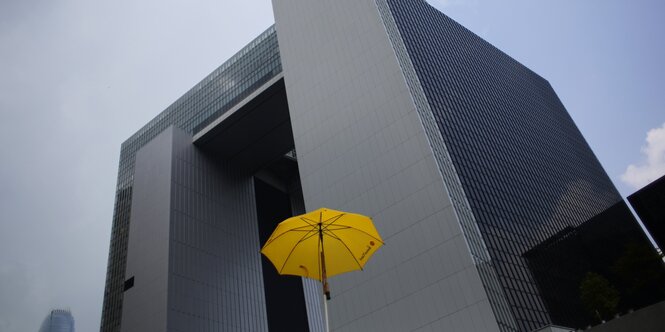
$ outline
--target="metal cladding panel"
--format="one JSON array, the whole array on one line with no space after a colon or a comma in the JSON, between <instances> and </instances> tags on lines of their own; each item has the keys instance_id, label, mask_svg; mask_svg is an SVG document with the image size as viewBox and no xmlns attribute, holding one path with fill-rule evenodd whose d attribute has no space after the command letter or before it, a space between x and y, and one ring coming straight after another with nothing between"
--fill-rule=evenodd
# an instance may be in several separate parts
<instances>
[{"instance_id":1,"label":"metal cladding panel","mask_svg":"<svg viewBox=\"0 0 665 332\"><path fill-rule=\"evenodd\" d=\"M127 253L127 279L133 278L133 287L125 290L124 295L123 318L120 331L127 332L150 331L166 331L167 319L167 297L169 258L169 237L171 213L171 187L174 127L170 127L138 151L136 161L134 179L134 193L132 199L131 219Z\"/></svg>"},{"instance_id":2,"label":"metal cladding panel","mask_svg":"<svg viewBox=\"0 0 665 332\"><path fill-rule=\"evenodd\" d=\"M192 144L192 137L179 129L174 135L173 165L169 253L168 332L207 331L268 331L262 274L259 237L252 177L200 150Z\"/></svg>"},{"instance_id":3,"label":"metal cladding panel","mask_svg":"<svg viewBox=\"0 0 665 332\"><path fill-rule=\"evenodd\" d=\"M170 127L138 151L135 171L133 204L127 263L128 278L134 277L134 286L125 291L121 329L126 332L139 331L166 331L177 332L214 330L219 331L268 331L267 322L253 185L252 177L231 167L226 163L216 160L192 144L190 135L174 127Z\"/></svg>"},{"instance_id":4,"label":"metal cladding panel","mask_svg":"<svg viewBox=\"0 0 665 332\"><path fill-rule=\"evenodd\" d=\"M273 26L263 33L205 78L123 143L121 150L108 263L100 331L113 332L119 331L122 317L123 295L123 284L125 280L127 249L129 234L135 163L135 155L137 151L170 126L175 126L192 135L197 133L282 72L276 34Z\"/></svg>"},{"instance_id":5,"label":"metal cladding panel","mask_svg":"<svg viewBox=\"0 0 665 332\"><path fill-rule=\"evenodd\" d=\"M339 331L405 331L423 329L466 331L498 331L498 326L437 164L427 136L375 2L371 0L317 1L301 0L278 0L273 2L287 93L305 204L308 211L323 206L371 215L387 244L372 259L363 271L337 276L331 280L332 299L329 303L331 329Z\"/></svg>"}]
</instances>

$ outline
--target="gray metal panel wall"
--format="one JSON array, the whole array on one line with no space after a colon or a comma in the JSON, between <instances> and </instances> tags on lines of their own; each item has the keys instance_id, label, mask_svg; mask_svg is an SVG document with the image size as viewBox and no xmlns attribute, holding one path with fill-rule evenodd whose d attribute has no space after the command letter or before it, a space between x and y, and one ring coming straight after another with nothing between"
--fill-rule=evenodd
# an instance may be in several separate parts
<instances>
[{"instance_id":1,"label":"gray metal panel wall","mask_svg":"<svg viewBox=\"0 0 665 332\"><path fill-rule=\"evenodd\" d=\"M252 177L236 172L225 164L211 159L191 144L191 135L171 126L137 152L131 225L129 240L127 274L135 277L135 285L125 293L123 306L122 331L268 331L263 287L255 204Z\"/></svg>"},{"instance_id":2,"label":"gray metal panel wall","mask_svg":"<svg viewBox=\"0 0 665 332\"><path fill-rule=\"evenodd\" d=\"M263 285L258 227L257 223L253 180L251 176L236 171L224 163L213 159L191 144L191 135L179 130L174 135L174 147L171 212L168 331L268 331Z\"/></svg>"},{"instance_id":3,"label":"gray metal panel wall","mask_svg":"<svg viewBox=\"0 0 665 332\"><path fill-rule=\"evenodd\" d=\"M116 332L120 330L123 296L123 284L125 277L127 247L135 157L135 153L148 142L172 125L194 134L232 108L263 85L281 73L281 65L274 27L270 27L241 50L191 89L123 143L121 150L113 221L101 323L100 330L104 332Z\"/></svg>"},{"instance_id":4,"label":"gray metal panel wall","mask_svg":"<svg viewBox=\"0 0 665 332\"><path fill-rule=\"evenodd\" d=\"M335 277L331 282L333 299L329 302L331 328L340 331L405 331L422 330L497 331L498 327L451 202L417 111L374 0L346 0L330 2L302 0L273 0L278 35L305 203L308 211L323 206L372 215L387 244L373 258L364 271Z\"/></svg>"},{"instance_id":5,"label":"gray metal panel wall","mask_svg":"<svg viewBox=\"0 0 665 332\"><path fill-rule=\"evenodd\" d=\"M125 332L156 331L166 331L168 273L171 187L173 147L173 128L171 127L156 137L137 152L134 177L134 191L132 199L133 210L131 209L126 272L127 278L134 277L134 286L124 293L124 301L121 331Z\"/></svg>"}]
</instances>

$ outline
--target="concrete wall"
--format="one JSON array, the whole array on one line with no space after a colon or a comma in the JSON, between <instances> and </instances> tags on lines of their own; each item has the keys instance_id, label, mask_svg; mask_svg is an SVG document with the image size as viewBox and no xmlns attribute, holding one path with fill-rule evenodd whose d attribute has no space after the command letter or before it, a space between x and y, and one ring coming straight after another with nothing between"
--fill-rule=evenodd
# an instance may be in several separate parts
<instances>
[{"instance_id":1,"label":"concrete wall","mask_svg":"<svg viewBox=\"0 0 665 332\"><path fill-rule=\"evenodd\" d=\"M412 331L416 330L497 331L498 327L451 202L420 119L375 3L371 0L314 1L306 0L275 0L273 4L305 203L308 211L322 206L366 214L373 217L386 243L362 272L355 272L336 277L331 281L332 299L329 303L331 329L339 331Z\"/></svg>"}]
</instances>

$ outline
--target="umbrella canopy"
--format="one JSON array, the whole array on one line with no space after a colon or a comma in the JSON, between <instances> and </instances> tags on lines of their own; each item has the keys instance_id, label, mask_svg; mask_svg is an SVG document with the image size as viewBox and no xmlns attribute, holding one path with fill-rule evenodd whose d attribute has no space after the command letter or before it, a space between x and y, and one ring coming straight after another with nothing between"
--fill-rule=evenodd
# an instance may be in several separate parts
<instances>
[{"instance_id":1,"label":"umbrella canopy","mask_svg":"<svg viewBox=\"0 0 665 332\"><path fill-rule=\"evenodd\" d=\"M260 251L273 263L279 274L296 275L323 281L326 294L328 296L326 279L331 276L363 268L370 257L383 245L383 241L373 224L371 218L362 215L322 208L308 213L290 218L280 223Z\"/></svg>"}]
</instances>

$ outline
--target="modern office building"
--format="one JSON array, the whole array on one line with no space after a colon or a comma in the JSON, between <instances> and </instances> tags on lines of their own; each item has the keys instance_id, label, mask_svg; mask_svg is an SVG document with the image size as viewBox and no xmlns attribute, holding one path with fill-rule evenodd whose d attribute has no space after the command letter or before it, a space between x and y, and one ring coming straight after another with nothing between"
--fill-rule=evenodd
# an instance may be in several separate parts
<instances>
[{"instance_id":1,"label":"modern office building","mask_svg":"<svg viewBox=\"0 0 665 332\"><path fill-rule=\"evenodd\" d=\"M75 332L75 324L73 316L69 310L53 309L47 316L44 320L38 332Z\"/></svg>"},{"instance_id":2,"label":"modern office building","mask_svg":"<svg viewBox=\"0 0 665 332\"><path fill-rule=\"evenodd\" d=\"M628 200L646 228L658 246L661 250L665 249L665 176L663 176L629 196Z\"/></svg>"},{"instance_id":3,"label":"modern office building","mask_svg":"<svg viewBox=\"0 0 665 332\"><path fill-rule=\"evenodd\" d=\"M324 206L372 216L386 243L362 272L349 273L331 279L332 299L328 304L332 331L534 331L550 325L584 327L595 319L579 296L581 281L590 271L604 276L622 294L631 287L612 268L624 255L628 243L649 244L610 180L548 82L426 3L422 0L273 0L276 23L152 120L122 145L101 331L323 331L321 290L318 284L295 277L278 277L271 265L260 256L259 249L278 221L288 216ZM616 310L647 304L624 296Z\"/></svg>"}]
</instances>

